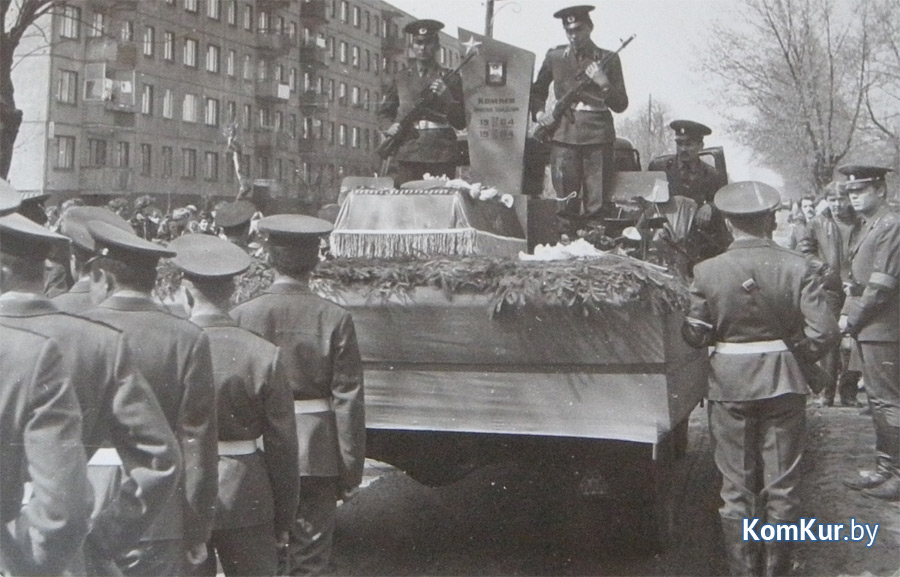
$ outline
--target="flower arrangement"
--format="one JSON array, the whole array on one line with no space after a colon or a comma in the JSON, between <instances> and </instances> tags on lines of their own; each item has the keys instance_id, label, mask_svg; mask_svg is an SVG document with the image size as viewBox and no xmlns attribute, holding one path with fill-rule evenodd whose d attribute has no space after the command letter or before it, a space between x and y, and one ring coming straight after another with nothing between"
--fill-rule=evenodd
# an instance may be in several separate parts
<instances>
[{"instance_id":1,"label":"flower arrangement","mask_svg":"<svg viewBox=\"0 0 900 577\"><path fill-rule=\"evenodd\" d=\"M442 186L448 188L453 188L466 191L472 199L483 201L493 201L501 203L508 208L512 208L514 204L514 196L508 193L500 194L496 187L486 187L479 183L470 183L462 179L450 179L445 175L438 177L426 173L423 178L427 180L439 180L444 181Z\"/></svg>"}]
</instances>

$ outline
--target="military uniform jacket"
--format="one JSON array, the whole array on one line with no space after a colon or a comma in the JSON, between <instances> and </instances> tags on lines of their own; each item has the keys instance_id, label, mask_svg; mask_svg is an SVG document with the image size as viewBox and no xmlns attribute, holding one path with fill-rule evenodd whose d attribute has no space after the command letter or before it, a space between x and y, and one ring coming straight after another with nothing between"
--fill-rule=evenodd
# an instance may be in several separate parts
<instances>
[{"instance_id":1,"label":"military uniform jacket","mask_svg":"<svg viewBox=\"0 0 900 577\"><path fill-rule=\"evenodd\" d=\"M349 313L342 308L311 293L305 282L277 281L265 293L234 308L231 313L241 326L255 332L279 346L279 360L295 400L326 399L330 401L333 411L325 413L296 414L299 445L299 466L301 475L316 476L339 476L344 490L357 486L361 483L365 454L365 430L363 372L353 321Z\"/></svg>"},{"instance_id":2,"label":"military uniform jacket","mask_svg":"<svg viewBox=\"0 0 900 577\"><path fill-rule=\"evenodd\" d=\"M183 459L183 472L178 489L179 498L170 499L149 529L142 537L143 541L183 538L188 545L208 541L212 526L217 490L217 463L218 459L215 394L208 340L202 330L188 321L175 317L147 297L116 294L107 299L97 307L85 312L84 316L113 326L122 331L137 367L154 391L170 427L179 441Z\"/></svg>"},{"instance_id":3,"label":"military uniform jacket","mask_svg":"<svg viewBox=\"0 0 900 577\"><path fill-rule=\"evenodd\" d=\"M824 292L812 266L803 256L764 239L743 239L734 241L724 253L695 265L688 318L712 325L712 330L698 330L696 324L686 324L684 334L690 345L700 347L720 343L754 343L787 339L797 343L798 352L810 361L820 358L839 338L837 322L827 308ZM718 401L746 401L770 398L787 393L807 394L807 386L793 352L786 351L737 354L713 353L710 358L708 399Z\"/></svg>"},{"instance_id":4,"label":"military uniform jacket","mask_svg":"<svg viewBox=\"0 0 900 577\"><path fill-rule=\"evenodd\" d=\"M401 120L413 109L424 93L432 83L446 73L447 69L435 65L427 69L424 75L420 76L414 63L406 69L392 75L389 82L383 89L383 97L377 111L380 127L383 132L393 123ZM417 137L404 142L394 157L399 161L429 163L458 163L457 139L455 131L451 127L418 129ZM421 117L414 120L425 120L440 124L447 124L457 129L463 129L466 125L462 83L458 73L445 80L447 91L441 97L433 96Z\"/></svg>"},{"instance_id":5,"label":"military uniform jacket","mask_svg":"<svg viewBox=\"0 0 900 577\"><path fill-rule=\"evenodd\" d=\"M3 380L0 390L0 526L0 571L12 575L43 575L60 574L77 550L87 532L92 502L92 496L86 473L86 457L81 441L81 415L77 398L65 371L60 351L51 338L15 328L1 327L0 374ZM29 480L32 485L32 495L27 504L23 505L24 483Z\"/></svg>"},{"instance_id":6,"label":"military uniform jacket","mask_svg":"<svg viewBox=\"0 0 900 577\"><path fill-rule=\"evenodd\" d=\"M847 322L851 333L857 335L857 341L897 342L900 338L900 287L897 282L900 277L900 217L887 206L883 206L876 214L866 219L858 236L858 240L851 248L850 252L852 281L861 289L860 294L846 298L842 314L848 315Z\"/></svg>"},{"instance_id":7,"label":"military uniform jacket","mask_svg":"<svg viewBox=\"0 0 900 577\"><path fill-rule=\"evenodd\" d=\"M628 107L628 99L620 59L615 54L605 66L605 71L611 85L609 93L604 97L599 86L593 83L583 90L579 104L598 110L573 110L571 114L564 114L552 138L554 142L576 145L603 144L614 144L616 136L611 110L619 114ZM570 45L562 45L548 51L532 87L530 108L533 114L543 110L549 95L549 85L553 83L555 97L559 99L578 83L578 77L592 61L598 61L610 52L597 47L591 42L582 54L576 55Z\"/></svg>"},{"instance_id":8,"label":"military uniform jacket","mask_svg":"<svg viewBox=\"0 0 900 577\"><path fill-rule=\"evenodd\" d=\"M291 392L279 369L276 346L249 331L238 327L233 318L223 314L193 316L191 321L202 328L209 339L217 398L218 432L220 441L263 440L265 450L252 455L220 456L218 464L219 482L215 529L227 529L260 525L274 521L276 533L289 530L294 517L299 495L298 446Z\"/></svg>"},{"instance_id":9,"label":"military uniform jacket","mask_svg":"<svg viewBox=\"0 0 900 577\"><path fill-rule=\"evenodd\" d=\"M90 293L90 281L87 279L80 279L66 292L51 298L53 302L60 311L73 314L79 314L88 309L94 306L91 300Z\"/></svg>"},{"instance_id":10,"label":"military uniform jacket","mask_svg":"<svg viewBox=\"0 0 900 577\"><path fill-rule=\"evenodd\" d=\"M64 371L76 391L83 418L83 442L89 459L99 447L115 447L133 483L124 483L113 502L105 504L105 508L93 522L91 536L110 552L117 548L116 540L129 538L146 527L174 491L180 474L180 452L175 438L150 387L134 366L122 332L108 325L58 311L50 300L34 295L29 297L0 299L0 324L30 330L54 339L62 354Z\"/></svg>"},{"instance_id":11,"label":"military uniform jacket","mask_svg":"<svg viewBox=\"0 0 900 577\"><path fill-rule=\"evenodd\" d=\"M700 160L689 163L680 163L676 156L666 161L665 170L669 186L670 196L683 196L692 199L701 206L707 203L712 203L714 196L722 184L716 169Z\"/></svg>"}]
</instances>

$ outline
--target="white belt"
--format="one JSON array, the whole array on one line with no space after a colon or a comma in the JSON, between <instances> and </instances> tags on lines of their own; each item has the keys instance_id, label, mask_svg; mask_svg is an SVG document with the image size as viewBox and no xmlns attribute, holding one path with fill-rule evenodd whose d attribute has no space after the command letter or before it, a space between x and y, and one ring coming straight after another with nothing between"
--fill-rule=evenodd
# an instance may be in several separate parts
<instances>
[{"instance_id":1,"label":"white belt","mask_svg":"<svg viewBox=\"0 0 900 577\"><path fill-rule=\"evenodd\" d=\"M101 448L96 451L88 462L88 466L121 466L123 463L116 449L114 448Z\"/></svg>"},{"instance_id":2,"label":"white belt","mask_svg":"<svg viewBox=\"0 0 900 577\"><path fill-rule=\"evenodd\" d=\"M332 409L331 403L329 399L312 399L308 400L294 400L294 410L295 414L330 412Z\"/></svg>"},{"instance_id":3,"label":"white belt","mask_svg":"<svg viewBox=\"0 0 900 577\"><path fill-rule=\"evenodd\" d=\"M257 439L252 440L218 441L218 456L231 456L250 455L255 453L257 449Z\"/></svg>"},{"instance_id":4,"label":"white belt","mask_svg":"<svg viewBox=\"0 0 900 577\"><path fill-rule=\"evenodd\" d=\"M600 106L590 105L583 102L578 102L573 108L573 110L578 111L600 112L609 110L606 106Z\"/></svg>"},{"instance_id":5,"label":"white belt","mask_svg":"<svg viewBox=\"0 0 900 577\"><path fill-rule=\"evenodd\" d=\"M789 351L783 340L770 340L768 341L762 341L742 343L720 342L716 343L714 349L716 353L729 355L752 354Z\"/></svg>"},{"instance_id":6,"label":"white belt","mask_svg":"<svg viewBox=\"0 0 900 577\"><path fill-rule=\"evenodd\" d=\"M420 130L431 129L439 129L450 128L450 125L446 123L441 123L425 120L420 120L415 123L415 128Z\"/></svg>"}]
</instances>

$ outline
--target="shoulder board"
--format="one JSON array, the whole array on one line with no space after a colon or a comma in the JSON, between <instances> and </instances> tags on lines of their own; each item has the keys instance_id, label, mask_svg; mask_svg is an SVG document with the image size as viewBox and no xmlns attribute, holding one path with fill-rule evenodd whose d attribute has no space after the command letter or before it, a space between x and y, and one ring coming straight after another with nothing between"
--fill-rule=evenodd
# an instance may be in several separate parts
<instances>
[{"instance_id":1,"label":"shoulder board","mask_svg":"<svg viewBox=\"0 0 900 577\"><path fill-rule=\"evenodd\" d=\"M90 318L76 314L60 311L57 314L63 315L74 318L96 325L100 326L113 331L121 335L124 332L120 329L103 321Z\"/></svg>"}]
</instances>

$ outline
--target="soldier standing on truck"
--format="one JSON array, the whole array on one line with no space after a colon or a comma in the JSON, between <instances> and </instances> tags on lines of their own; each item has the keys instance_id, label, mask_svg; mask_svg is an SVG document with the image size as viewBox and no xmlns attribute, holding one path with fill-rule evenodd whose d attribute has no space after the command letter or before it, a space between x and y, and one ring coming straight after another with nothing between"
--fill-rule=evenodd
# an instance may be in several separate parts
<instances>
[{"instance_id":1,"label":"soldier standing on truck","mask_svg":"<svg viewBox=\"0 0 900 577\"><path fill-rule=\"evenodd\" d=\"M560 202L557 212L558 232L573 239L583 220L599 220L605 194L610 187L615 170L614 156L615 130L611 111L621 113L628 107L628 100L619 56L597 47L590 38L594 26L588 12L594 11L594 6L576 6L557 11L553 16L562 20L569 43L549 50L532 87L530 107L533 117L543 110L549 95L549 85L553 83L555 96L558 100L577 84L584 75L594 81L581 91L580 98L562 118L549 138L551 142L550 159L552 184L558 199L568 199ZM610 55L606 66L599 66L598 61Z\"/></svg>"},{"instance_id":2,"label":"soldier standing on truck","mask_svg":"<svg viewBox=\"0 0 900 577\"><path fill-rule=\"evenodd\" d=\"M318 263L321 238L332 230L332 224L309 216L283 214L266 217L259 221L259 230L268 237L269 261L277 273L274 282L265 293L234 308L231 313L241 327L251 330L280 347L279 363L293 393L299 447L300 499L290 537L289 553L290 575L321 575L329 570L337 500L347 501L355 495L361 482L365 455L365 418L362 363L352 316L341 307L317 296L309 289L309 274Z\"/></svg>"},{"instance_id":3,"label":"soldier standing on truck","mask_svg":"<svg viewBox=\"0 0 900 577\"><path fill-rule=\"evenodd\" d=\"M402 30L412 36L412 58L407 68L392 75L377 112L385 137L394 137L400 129L400 123L423 98L427 98L419 117L410 119L414 122L412 136L401 144L394 158L398 163L398 172L395 180L399 183L422 179L425 173L454 178L460 160L455 129L462 130L466 125L462 83L458 74L447 75L448 69L442 67L436 59L440 47L438 32L445 26L440 21L426 19L410 22Z\"/></svg>"},{"instance_id":4,"label":"soldier standing on truck","mask_svg":"<svg viewBox=\"0 0 900 577\"><path fill-rule=\"evenodd\" d=\"M675 120L668 125L675 133L676 155L655 159L648 165L648 170L665 170L668 182L670 197L681 196L693 200L697 205L697 211L693 219L689 234L686 239L687 249L695 263L722 253L729 245L731 238L725 226L723 217L715 207L713 201L716 193L725 183L714 167L702 161L699 154L704 149L704 137L713 133L710 128L698 122L687 120Z\"/></svg>"},{"instance_id":5,"label":"soldier standing on truck","mask_svg":"<svg viewBox=\"0 0 900 577\"><path fill-rule=\"evenodd\" d=\"M773 524L797 522L799 510L797 491L805 433L806 383L800 362L810 363L821 357L839 338L837 322L827 308L824 292L814 266L804 256L774 244L770 236L775 227L775 211L781 204L780 194L772 187L756 182L729 183L715 194L714 204L723 213L734 240L725 253L695 265L690 308L682 331L686 341L695 348L715 347L710 359L708 390L710 432L713 440L715 462L722 476L720 516L731 575L786 575L790 569L790 542L765 542L765 555L760 556L757 542L744 539L742 527L744 519ZM764 557L765 571L757 564Z\"/></svg>"}]
</instances>

